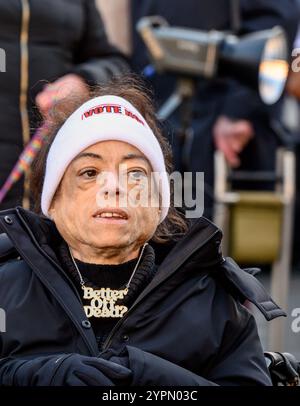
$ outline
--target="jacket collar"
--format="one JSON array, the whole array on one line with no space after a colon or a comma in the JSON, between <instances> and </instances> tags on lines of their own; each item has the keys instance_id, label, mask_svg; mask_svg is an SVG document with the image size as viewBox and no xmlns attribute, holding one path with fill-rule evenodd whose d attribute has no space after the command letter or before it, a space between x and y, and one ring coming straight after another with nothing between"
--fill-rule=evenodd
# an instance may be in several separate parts
<instances>
[{"instance_id":1,"label":"jacket collar","mask_svg":"<svg viewBox=\"0 0 300 406\"><path fill-rule=\"evenodd\" d=\"M193 264L197 264L197 269L206 267L210 265L222 263L223 259L220 248L222 233L215 225L205 218L199 218L191 228L189 232L178 241L172 241L167 244L158 244L152 243L156 254L158 269L154 278L139 297L136 302L140 301L153 289L163 282L173 274L185 271L180 267L192 258ZM23 258L28 258L28 254L29 248L33 245L59 269L66 276L59 264L53 247L61 237L56 228L54 222L44 216L38 215L21 207L7 210L0 212L0 225L12 241L16 249ZM12 225L6 222L7 217L12 218ZM22 231L22 239L20 233L16 230L21 227ZM29 258L30 262L34 264L35 258ZM27 235L26 244L23 242ZM70 278L68 282L72 285ZM77 295L76 288L73 286Z\"/></svg>"},{"instance_id":2,"label":"jacket collar","mask_svg":"<svg viewBox=\"0 0 300 406\"><path fill-rule=\"evenodd\" d=\"M194 224L190 231L177 242L173 241L165 245L153 244L158 259L158 270L154 278L137 299L131 308L133 308L158 286L172 275L180 275L181 281L188 267L197 272L208 268L212 269L212 276L217 278L224 279L223 284L229 285L229 289L234 291L244 300L249 299L259 308L268 320L285 314L273 301L257 280L251 275L246 273L234 263L229 262L223 258L220 247L222 237L222 233L215 225L205 218L200 218ZM61 238L53 222L20 207L0 212L0 225L14 244L15 248L54 294L60 298L65 306L64 297L69 296L70 303L66 310L79 326L78 316L74 316L74 306L80 307L79 317L84 317L80 299L76 300L76 295L67 295L67 291L70 287L64 279L57 277L58 273L53 269L53 265L60 270L66 279L66 274L59 266L56 256L52 248L57 238ZM89 334L81 329L81 334L93 341L90 345L92 351L96 351L95 337L87 337ZM36 263L37 257L43 269L45 261L48 272L41 273ZM69 285L73 283L69 280Z\"/></svg>"},{"instance_id":3,"label":"jacket collar","mask_svg":"<svg viewBox=\"0 0 300 406\"><path fill-rule=\"evenodd\" d=\"M176 267L176 270L192 256L194 260L206 266L216 262L218 263L222 261L222 256L220 246L222 237L222 233L215 225L205 218L201 216L193 225L185 236L176 236L176 239L164 244L160 244L150 241L155 251L156 257L156 262L159 267ZM55 252L55 247L62 238L59 233L53 221L41 215L38 215L21 207L2 211L0 213L0 229L2 227L9 236L14 229L15 225L11 223L10 227L6 227L5 217L13 216L15 221L22 225L22 227L27 234L35 238L31 241L38 246L49 256L55 261L58 262ZM18 239L14 243L16 250L20 252L26 249Z\"/></svg>"}]
</instances>

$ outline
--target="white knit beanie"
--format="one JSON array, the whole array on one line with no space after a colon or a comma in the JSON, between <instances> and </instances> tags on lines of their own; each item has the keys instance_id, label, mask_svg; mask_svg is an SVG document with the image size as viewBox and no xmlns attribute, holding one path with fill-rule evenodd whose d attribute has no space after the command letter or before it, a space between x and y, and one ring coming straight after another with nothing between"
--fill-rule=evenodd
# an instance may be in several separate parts
<instances>
[{"instance_id":1,"label":"white knit beanie","mask_svg":"<svg viewBox=\"0 0 300 406\"><path fill-rule=\"evenodd\" d=\"M150 162L153 172L158 173L160 181L158 186L161 194L161 212L160 223L164 220L168 213L170 202L170 191L169 180L165 165L163 153L159 143L157 139L143 117L131 103L118 96L107 95L92 99L85 103L74 112L66 121L58 132L50 148L47 159L45 177L43 185L41 203L42 213L49 218L49 210L52 200L59 185L68 166L77 155L90 146L99 142L112 140L125 142L130 144L140 150Z\"/></svg>"}]
</instances>

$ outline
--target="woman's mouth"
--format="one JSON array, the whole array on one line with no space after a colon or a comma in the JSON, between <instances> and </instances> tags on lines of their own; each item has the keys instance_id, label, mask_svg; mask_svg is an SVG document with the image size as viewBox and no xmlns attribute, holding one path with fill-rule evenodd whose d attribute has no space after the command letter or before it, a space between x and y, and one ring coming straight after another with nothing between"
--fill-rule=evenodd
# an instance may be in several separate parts
<instances>
[{"instance_id":1,"label":"woman's mouth","mask_svg":"<svg viewBox=\"0 0 300 406\"><path fill-rule=\"evenodd\" d=\"M93 217L97 222L115 224L123 224L127 222L129 217L127 213L123 210L119 209L99 209L93 216Z\"/></svg>"}]
</instances>

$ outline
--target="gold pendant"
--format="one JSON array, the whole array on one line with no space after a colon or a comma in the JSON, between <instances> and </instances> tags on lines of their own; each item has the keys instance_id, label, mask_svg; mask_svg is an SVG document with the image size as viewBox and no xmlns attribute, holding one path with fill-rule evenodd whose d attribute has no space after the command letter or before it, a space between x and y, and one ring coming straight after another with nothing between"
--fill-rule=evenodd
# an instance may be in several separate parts
<instances>
[{"instance_id":1,"label":"gold pendant","mask_svg":"<svg viewBox=\"0 0 300 406\"><path fill-rule=\"evenodd\" d=\"M92 287L87 287L83 285L82 288L84 292L83 298L90 300L90 305L84 307L85 313L88 318L92 317L101 318L121 318L128 310L127 306L121 305L115 305L116 301L124 298L128 292L128 288L121 290L113 290L109 288L102 288L98 290L94 290Z\"/></svg>"}]
</instances>

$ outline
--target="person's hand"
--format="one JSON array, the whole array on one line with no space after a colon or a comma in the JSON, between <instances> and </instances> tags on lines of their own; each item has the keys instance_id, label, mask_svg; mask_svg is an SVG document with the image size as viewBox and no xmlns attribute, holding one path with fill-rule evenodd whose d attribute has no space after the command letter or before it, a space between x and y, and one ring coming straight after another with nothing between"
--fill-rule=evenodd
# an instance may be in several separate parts
<instances>
[{"instance_id":1,"label":"person's hand","mask_svg":"<svg viewBox=\"0 0 300 406\"><path fill-rule=\"evenodd\" d=\"M289 95L296 98L298 100L300 100L300 72L296 72L290 71L286 86L286 90Z\"/></svg>"},{"instance_id":2,"label":"person's hand","mask_svg":"<svg viewBox=\"0 0 300 406\"><path fill-rule=\"evenodd\" d=\"M124 366L106 359L86 356L75 354L71 354L63 359L53 379L53 385L76 386L114 386L130 378L132 373L129 369Z\"/></svg>"},{"instance_id":3,"label":"person's hand","mask_svg":"<svg viewBox=\"0 0 300 406\"><path fill-rule=\"evenodd\" d=\"M251 123L246 120L232 120L224 116L220 116L217 120L214 126L213 131L213 135L216 148L222 151L228 163L232 167L238 167L240 163L239 153L243 150L250 140L254 135L254 130Z\"/></svg>"},{"instance_id":4,"label":"person's hand","mask_svg":"<svg viewBox=\"0 0 300 406\"><path fill-rule=\"evenodd\" d=\"M117 364L126 369L130 370L129 359L127 348L128 347L126 347L122 349L121 353L114 350L110 348L102 352L99 356L99 358L110 361L111 362L115 364ZM118 385L126 386L130 386L132 381L132 374L128 375L128 376L118 380Z\"/></svg>"},{"instance_id":5,"label":"person's hand","mask_svg":"<svg viewBox=\"0 0 300 406\"><path fill-rule=\"evenodd\" d=\"M36 97L36 104L40 111L43 116L47 118L48 113L51 108L54 104L67 97L71 96L75 96L79 95L84 96L88 94L88 87L84 81L81 77L75 74L67 74L54 82L46 85L42 92L39 93Z\"/></svg>"}]
</instances>

